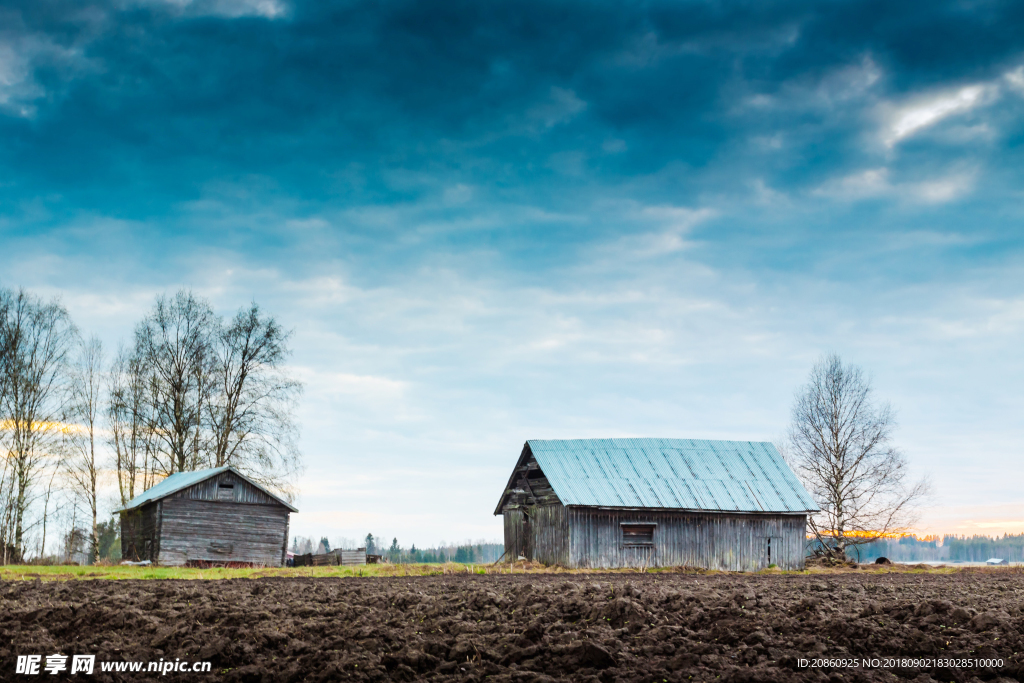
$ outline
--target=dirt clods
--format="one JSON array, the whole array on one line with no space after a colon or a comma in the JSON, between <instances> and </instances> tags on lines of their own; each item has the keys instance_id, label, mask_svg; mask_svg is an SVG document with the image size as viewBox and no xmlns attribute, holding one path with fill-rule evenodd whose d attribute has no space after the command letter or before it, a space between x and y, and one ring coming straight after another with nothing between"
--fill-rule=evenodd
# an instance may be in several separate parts
<instances>
[{"instance_id":1,"label":"dirt clods","mask_svg":"<svg viewBox=\"0 0 1024 683\"><path fill-rule=\"evenodd\" d=\"M0 680L13 679L17 655L95 654L94 681L200 680L217 681L461 681L517 683L564 681L652 683L810 681L836 683L907 680L925 683L1024 680L1024 576L1008 570L939 574L852 572L810 575L760 574L514 575L323 579L286 578L216 581L21 582L0 584ZM100 670L100 663L161 661L212 662L209 675L122 673Z\"/></svg>"}]
</instances>

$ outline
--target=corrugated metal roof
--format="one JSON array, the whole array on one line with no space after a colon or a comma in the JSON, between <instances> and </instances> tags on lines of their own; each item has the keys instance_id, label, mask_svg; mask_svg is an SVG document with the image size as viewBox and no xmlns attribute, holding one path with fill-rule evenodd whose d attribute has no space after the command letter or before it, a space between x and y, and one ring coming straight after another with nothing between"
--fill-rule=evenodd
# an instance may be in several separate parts
<instances>
[{"instance_id":1,"label":"corrugated metal roof","mask_svg":"<svg viewBox=\"0 0 1024 683\"><path fill-rule=\"evenodd\" d=\"M212 468L187 472L179 472L171 475L134 498L120 511L130 510L160 499L201 482L223 472L230 470L243 479L262 490L270 496L296 513L296 508L253 481L231 466L223 466L218 468Z\"/></svg>"},{"instance_id":2,"label":"corrugated metal roof","mask_svg":"<svg viewBox=\"0 0 1024 683\"><path fill-rule=\"evenodd\" d=\"M562 504L584 506L666 508L737 512L796 512L817 511L817 506L772 444L764 442L721 441L643 438L634 439L530 440L527 444Z\"/></svg>"}]
</instances>

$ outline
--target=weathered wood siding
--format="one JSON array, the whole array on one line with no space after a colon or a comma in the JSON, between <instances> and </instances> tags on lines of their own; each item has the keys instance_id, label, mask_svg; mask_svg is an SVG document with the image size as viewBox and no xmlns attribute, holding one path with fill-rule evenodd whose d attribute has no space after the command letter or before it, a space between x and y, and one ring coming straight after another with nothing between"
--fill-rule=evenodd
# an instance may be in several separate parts
<instances>
[{"instance_id":1,"label":"weathered wood siding","mask_svg":"<svg viewBox=\"0 0 1024 683\"><path fill-rule=\"evenodd\" d=\"M803 515L738 514L629 510L606 510L558 506L523 506L504 509L504 541L508 559L515 559L520 555L535 561L575 568L605 568L671 566L687 566L734 571L758 571L773 563L783 569L800 569L804 568L806 519ZM622 524L654 524L653 544L648 545L631 545L623 542Z\"/></svg>"},{"instance_id":2,"label":"weathered wood siding","mask_svg":"<svg viewBox=\"0 0 1024 683\"><path fill-rule=\"evenodd\" d=\"M137 509L121 513L121 543L122 559L131 561L154 560L159 548L158 519L159 502L154 502Z\"/></svg>"},{"instance_id":3,"label":"weathered wood siding","mask_svg":"<svg viewBox=\"0 0 1024 683\"><path fill-rule=\"evenodd\" d=\"M172 494L167 498L183 498L194 500L216 501L249 504L280 505L277 501L265 492L239 477L232 472L228 471ZM222 490L222 485L229 485L233 488L229 491ZM229 494L230 498L224 497Z\"/></svg>"},{"instance_id":4,"label":"weathered wood siding","mask_svg":"<svg viewBox=\"0 0 1024 683\"><path fill-rule=\"evenodd\" d=\"M560 505L526 506L507 509L503 514L505 525L505 547L508 558L514 560L520 555L532 560L548 564L568 565L569 557L569 537L565 507Z\"/></svg>"},{"instance_id":5,"label":"weathered wood siding","mask_svg":"<svg viewBox=\"0 0 1024 683\"><path fill-rule=\"evenodd\" d=\"M503 512L504 529L503 540L507 560L516 560L519 555L526 556L524 552L524 545L526 541L524 537L523 523L523 513L521 508L510 508L506 507Z\"/></svg>"},{"instance_id":6,"label":"weathered wood siding","mask_svg":"<svg viewBox=\"0 0 1024 683\"><path fill-rule=\"evenodd\" d=\"M804 565L804 550L806 519L804 515L739 514L630 510L612 510L570 507L565 509L565 525L568 530L568 559L565 565L576 568L606 568L652 566L689 566L732 571L754 571L766 568L771 562L783 569L802 569ZM623 543L622 523L655 523L653 542L650 546L631 546Z\"/></svg>"},{"instance_id":7,"label":"weathered wood siding","mask_svg":"<svg viewBox=\"0 0 1024 683\"><path fill-rule=\"evenodd\" d=\"M242 562L281 567L288 524L289 510L277 503L270 505L233 503L222 501L171 496L162 500L159 556L156 560L162 565L179 566L191 561Z\"/></svg>"},{"instance_id":8,"label":"weathered wood siding","mask_svg":"<svg viewBox=\"0 0 1024 683\"><path fill-rule=\"evenodd\" d=\"M235 562L281 567L286 556L290 510L268 494L231 471L227 471L134 510L121 513L121 532L122 556L126 559L150 560L175 567L193 561L222 563Z\"/></svg>"}]
</instances>

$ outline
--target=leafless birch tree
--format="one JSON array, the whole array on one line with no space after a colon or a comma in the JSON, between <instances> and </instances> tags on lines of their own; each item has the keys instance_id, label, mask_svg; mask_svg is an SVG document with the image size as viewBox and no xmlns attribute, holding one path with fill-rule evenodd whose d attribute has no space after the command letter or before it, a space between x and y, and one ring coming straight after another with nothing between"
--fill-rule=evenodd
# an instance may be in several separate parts
<instances>
[{"instance_id":1,"label":"leafless birch tree","mask_svg":"<svg viewBox=\"0 0 1024 683\"><path fill-rule=\"evenodd\" d=\"M291 412L302 385L286 375L282 366L288 355L287 342L289 336L272 317L263 315L254 302L248 309L241 310L226 328L220 332L217 341L216 389L208 406L213 443L211 466L233 465L261 483L277 487L295 473L299 466L296 431Z\"/></svg>"},{"instance_id":2,"label":"leafless birch tree","mask_svg":"<svg viewBox=\"0 0 1024 683\"><path fill-rule=\"evenodd\" d=\"M115 473L117 480L120 504L123 508L134 497L153 485L152 455L154 450L154 432L148 404L151 380L140 357L130 350L122 348L111 365L109 376L108 399L106 404L109 443L113 451Z\"/></svg>"},{"instance_id":3,"label":"leafless birch tree","mask_svg":"<svg viewBox=\"0 0 1024 683\"><path fill-rule=\"evenodd\" d=\"M173 298L159 297L153 311L136 328L135 339L136 352L150 380L149 401L150 428L158 443L155 462L161 474L168 475L178 472L195 470L201 466L204 447L203 420L213 370L212 333L216 330L217 319L208 303L189 292L179 291Z\"/></svg>"},{"instance_id":4,"label":"leafless birch tree","mask_svg":"<svg viewBox=\"0 0 1024 683\"><path fill-rule=\"evenodd\" d=\"M91 517L89 540L90 558L99 558L99 539L98 532L99 500L98 489L103 468L100 455L97 450L97 432L101 416L103 380L103 353L101 341L94 336L82 345L79 358L72 371L68 426L71 451L67 460L67 475L73 494Z\"/></svg>"},{"instance_id":5,"label":"leafless birch tree","mask_svg":"<svg viewBox=\"0 0 1024 683\"><path fill-rule=\"evenodd\" d=\"M301 468L293 410L302 385L290 376L284 364L290 353L287 344L289 335L272 316L264 314L255 303L242 310L226 325L206 301L188 291L179 291L173 298L159 297L154 309L136 329L134 348L115 364L110 412L122 497L136 492L134 484L139 465L139 446L149 446L158 476L207 467L234 466L257 481L290 496L289 483Z\"/></svg>"},{"instance_id":6,"label":"leafless birch tree","mask_svg":"<svg viewBox=\"0 0 1024 683\"><path fill-rule=\"evenodd\" d=\"M27 511L34 500L35 489L48 458L52 461L59 448L68 395L67 374L70 357L77 339L77 332L65 309L58 301L45 302L20 289L17 293L7 293L6 315L0 322L8 350L5 371L7 386L0 409L4 427L3 434L11 478L6 482L5 523L2 528L5 555L8 543L23 553Z\"/></svg>"},{"instance_id":7,"label":"leafless birch tree","mask_svg":"<svg viewBox=\"0 0 1024 683\"><path fill-rule=\"evenodd\" d=\"M871 383L858 367L844 364L838 355L832 354L821 358L812 369L808 383L797 395L793 410L787 457L822 510L809 520L810 528L827 552L842 560L848 548L907 530L913 520L916 508L927 491L926 480L911 481L906 458L891 442L896 423L894 411L889 404L875 404Z\"/></svg>"}]
</instances>

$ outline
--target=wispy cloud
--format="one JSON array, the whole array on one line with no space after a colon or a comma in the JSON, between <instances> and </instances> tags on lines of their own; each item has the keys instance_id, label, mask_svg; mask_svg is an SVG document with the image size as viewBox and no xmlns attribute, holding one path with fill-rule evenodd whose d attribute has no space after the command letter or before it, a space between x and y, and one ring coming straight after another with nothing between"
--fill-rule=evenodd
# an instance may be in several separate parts
<instances>
[{"instance_id":1,"label":"wispy cloud","mask_svg":"<svg viewBox=\"0 0 1024 683\"><path fill-rule=\"evenodd\" d=\"M878 167L857 172L825 182L813 191L814 194L842 201L852 202L870 199L888 198L912 202L942 204L962 198L971 192L975 183L976 173L971 170L957 170L942 176L925 179L895 181L889 167Z\"/></svg>"},{"instance_id":2,"label":"wispy cloud","mask_svg":"<svg viewBox=\"0 0 1024 683\"><path fill-rule=\"evenodd\" d=\"M37 71L44 68L67 78L90 67L90 62L78 47L66 47L58 44L49 36L37 34L18 36L0 37L0 113L31 119L36 114L38 102L48 97L55 98L55 93L48 90L37 76Z\"/></svg>"},{"instance_id":3,"label":"wispy cloud","mask_svg":"<svg viewBox=\"0 0 1024 683\"><path fill-rule=\"evenodd\" d=\"M228 18L236 18L250 16L256 16L271 19L281 18L287 14L289 6L282 0L122 0L127 5L147 5L161 7L180 13L196 16L220 16Z\"/></svg>"},{"instance_id":4,"label":"wispy cloud","mask_svg":"<svg viewBox=\"0 0 1024 683\"><path fill-rule=\"evenodd\" d=\"M547 98L529 108L526 113L527 120L539 124L546 129L565 123L571 120L587 108L587 103L578 97L574 90L552 86Z\"/></svg>"}]
</instances>

